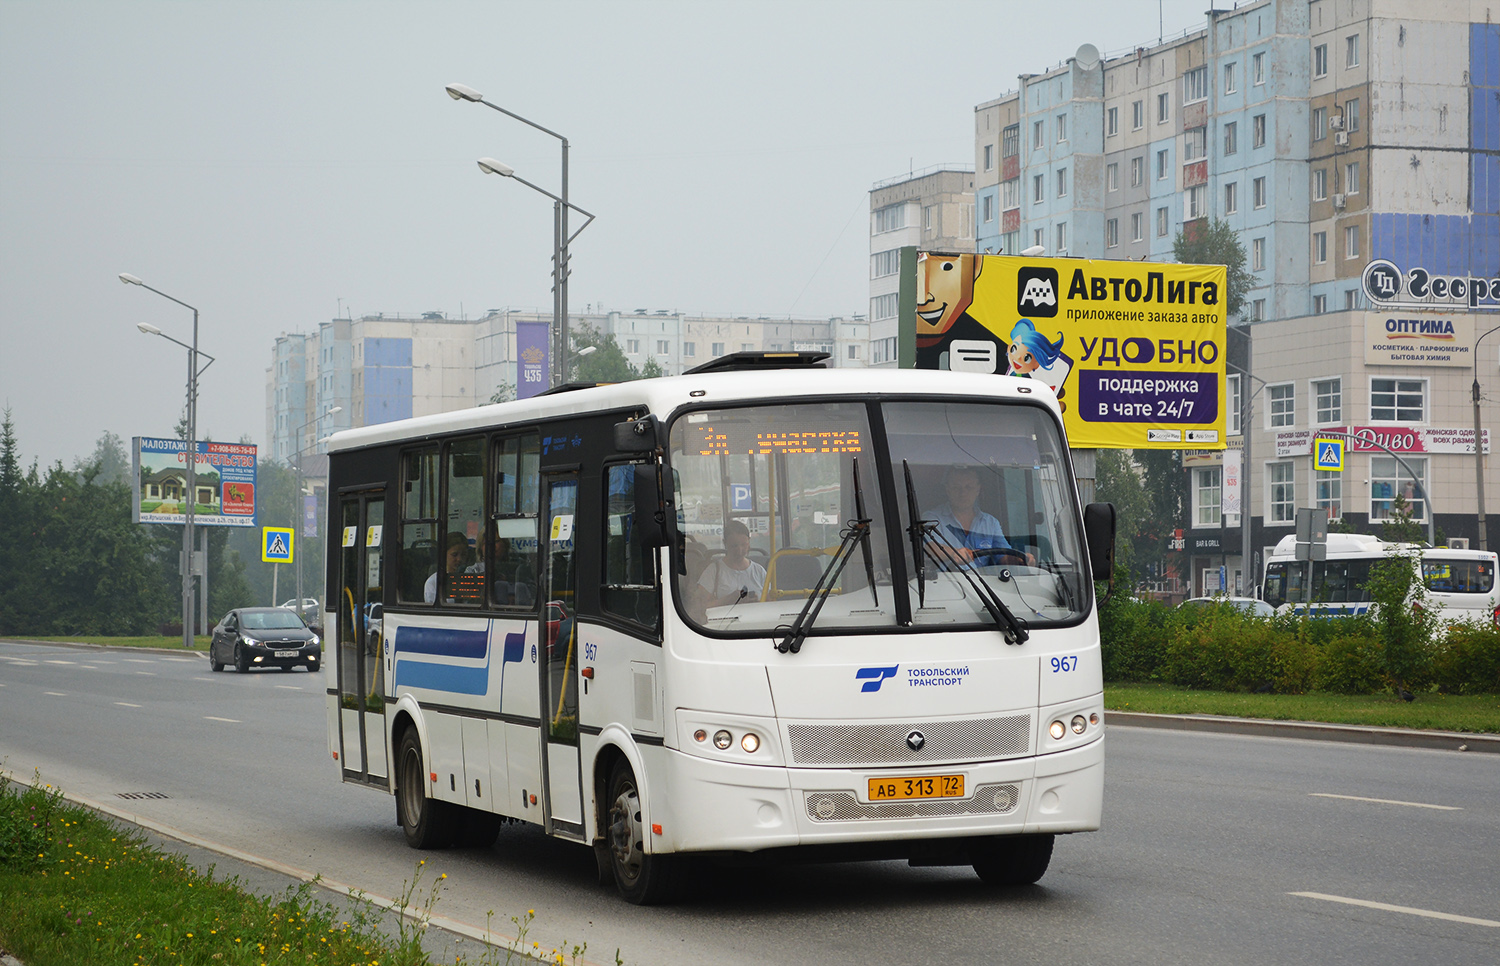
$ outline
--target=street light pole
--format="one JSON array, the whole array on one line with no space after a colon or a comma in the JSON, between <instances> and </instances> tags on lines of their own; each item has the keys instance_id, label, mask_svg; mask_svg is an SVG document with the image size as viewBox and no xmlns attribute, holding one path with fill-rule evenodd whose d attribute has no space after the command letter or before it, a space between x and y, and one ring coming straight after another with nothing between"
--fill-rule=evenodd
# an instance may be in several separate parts
<instances>
[{"instance_id":1,"label":"street light pole","mask_svg":"<svg viewBox=\"0 0 1500 966\"><path fill-rule=\"evenodd\" d=\"M295 431L299 449L296 454L296 478L295 497L293 503L293 528L294 562L296 581L296 609L298 614L302 615L304 594L302 576L302 550L300 545L302 536L304 511L302 507L304 479L302 461L303 455L309 447L302 446L302 433L309 426L313 426L328 416L342 412L342 406L333 406L320 415L304 423Z\"/></svg>"},{"instance_id":2,"label":"street light pole","mask_svg":"<svg viewBox=\"0 0 1500 966\"><path fill-rule=\"evenodd\" d=\"M569 244L588 224L569 234L568 217L569 208L587 214L569 202L569 143L566 137L524 117L486 100L480 92L463 84L447 84L445 90L452 99L482 104L559 140L561 147L560 195L543 192L554 199L554 335L558 343L553 364L554 374L554 387L561 384L567 377L568 331L568 280L570 273ZM594 215L588 215L589 221L593 220Z\"/></svg>"},{"instance_id":3,"label":"street light pole","mask_svg":"<svg viewBox=\"0 0 1500 966\"><path fill-rule=\"evenodd\" d=\"M1480 403L1480 387L1477 376L1478 348L1483 339L1493 333L1500 330L1500 325L1482 334L1476 341L1471 357L1473 368L1473 379L1471 389L1474 423L1474 449L1475 453L1478 541L1478 550L1487 551L1487 527L1486 522L1484 476Z\"/></svg>"},{"instance_id":4,"label":"street light pole","mask_svg":"<svg viewBox=\"0 0 1500 966\"><path fill-rule=\"evenodd\" d=\"M121 283L137 285L191 310L193 314L193 340L190 346L164 334L156 327L143 323L137 326L143 333L159 335L189 350L189 360L187 398L187 424L185 453L186 465L186 503L183 548L182 587L183 647L189 649L193 647L194 597L192 580L196 493L195 465L196 461L196 411L198 378L212 363L213 357L208 357L210 362L199 369L197 363L200 353L198 349L199 312L196 308L146 284L140 279L127 273L120 273Z\"/></svg>"}]
</instances>

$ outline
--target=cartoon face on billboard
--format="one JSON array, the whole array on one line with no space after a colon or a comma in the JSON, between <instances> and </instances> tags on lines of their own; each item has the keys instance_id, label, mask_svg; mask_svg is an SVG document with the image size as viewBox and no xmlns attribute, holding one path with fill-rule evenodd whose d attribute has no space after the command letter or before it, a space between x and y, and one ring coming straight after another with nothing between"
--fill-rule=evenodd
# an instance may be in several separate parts
<instances>
[{"instance_id":1,"label":"cartoon face on billboard","mask_svg":"<svg viewBox=\"0 0 1500 966\"><path fill-rule=\"evenodd\" d=\"M980 271L982 261L971 254L946 255L923 253L919 255L916 332L919 338L937 336L946 333L957 319L968 310L973 300L974 282Z\"/></svg>"}]
</instances>

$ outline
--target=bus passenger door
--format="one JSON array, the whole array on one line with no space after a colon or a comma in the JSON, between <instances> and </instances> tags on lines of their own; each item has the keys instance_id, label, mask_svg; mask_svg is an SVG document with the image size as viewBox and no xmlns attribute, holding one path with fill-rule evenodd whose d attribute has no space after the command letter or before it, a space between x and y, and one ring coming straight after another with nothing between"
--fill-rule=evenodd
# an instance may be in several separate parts
<instances>
[{"instance_id":1,"label":"bus passenger door","mask_svg":"<svg viewBox=\"0 0 1500 966\"><path fill-rule=\"evenodd\" d=\"M336 652L340 710L340 755L345 779L383 785L387 775L383 661L383 550L384 494L377 491L343 495L340 506L341 538L336 646Z\"/></svg>"},{"instance_id":2,"label":"bus passenger door","mask_svg":"<svg viewBox=\"0 0 1500 966\"><path fill-rule=\"evenodd\" d=\"M543 763L545 792L544 827L548 833L579 839L584 835L578 726L578 661L576 615L576 558L575 517L578 499L578 477L572 473L553 475L547 479L545 527L545 610L540 635L544 651L541 675L543 719L541 723L544 746Z\"/></svg>"}]
</instances>

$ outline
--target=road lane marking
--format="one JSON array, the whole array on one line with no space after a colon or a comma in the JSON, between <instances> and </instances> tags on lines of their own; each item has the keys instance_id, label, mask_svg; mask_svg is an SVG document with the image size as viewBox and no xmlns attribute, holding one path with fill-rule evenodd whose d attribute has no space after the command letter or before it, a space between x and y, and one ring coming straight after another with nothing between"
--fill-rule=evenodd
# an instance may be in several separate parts
<instances>
[{"instance_id":1,"label":"road lane marking","mask_svg":"<svg viewBox=\"0 0 1500 966\"><path fill-rule=\"evenodd\" d=\"M276 688L280 689L299 690L304 690L299 686L281 685L277 685Z\"/></svg>"},{"instance_id":2,"label":"road lane marking","mask_svg":"<svg viewBox=\"0 0 1500 966\"><path fill-rule=\"evenodd\" d=\"M45 663L60 665L72 665L76 663L72 661L56 659L48 659Z\"/></svg>"},{"instance_id":3,"label":"road lane marking","mask_svg":"<svg viewBox=\"0 0 1500 966\"><path fill-rule=\"evenodd\" d=\"M1442 810L1463 810L1463 807L1447 806L1433 804L1372 798L1326 793L1308 793L1313 797L1321 797L1365 802Z\"/></svg>"},{"instance_id":4,"label":"road lane marking","mask_svg":"<svg viewBox=\"0 0 1500 966\"><path fill-rule=\"evenodd\" d=\"M122 660L127 663L140 663L149 664L156 663L155 661L142 659L131 659L127 658Z\"/></svg>"},{"instance_id":5,"label":"road lane marking","mask_svg":"<svg viewBox=\"0 0 1500 966\"><path fill-rule=\"evenodd\" d=\"M137 675L148 676L156 676L153 672L137 671L135 672Z\"/></svg>"},{"instance_id":6,"label":"road lane marking","mask_svg":"<svg viewBox=\"0 0 1500 966\"><path fill-rule=\"evenodd\" d=\"M134 708L138 708L143 707L140 705L119 701L114 704L125 707Z\"/></svg>"},{"instance_id":7,"label":"road lane marking","mask_svg":"<svg viewBox=\"0 0 1500 966\"><path fill-rule=\"evenodd\" d=\"M1293 892L1289 895L1341 903L1384 911L1401 913L1442 920L1495 928L1500 928L1500 921L1458 915L1423 909L1313 892Z\"/></svg>"},{"instance_id":8,"label":"road lane marking","mask_svg":"<svg viewBox=\"0 0 1500 966\"><path fill-rule=\"evenodd\" d=\"M167 657L160 659L164 662L191 663L196 663L197 658L177 657Z\"/></svg>"},{"instance_id":9,"label":"road lane marking","mask_svg":"<svg viewBox=\"0 0 1500 966\"><path fill-rule=\"evenodd\" d=\"M228 723L242 723L238 720L212 716L205 716L205 720L210 720Z\"/></svg>"},{"instance_id":10,"label":"road lane marking","mask_svg":"<svg viewBox=\"0 0 1500 966\"><path fill-rule=\"evenodd\" d=\"M52 692L44 692L44 694L52 696L67 696L67 694L62 692Z\"/></svg>"}]
</instances>

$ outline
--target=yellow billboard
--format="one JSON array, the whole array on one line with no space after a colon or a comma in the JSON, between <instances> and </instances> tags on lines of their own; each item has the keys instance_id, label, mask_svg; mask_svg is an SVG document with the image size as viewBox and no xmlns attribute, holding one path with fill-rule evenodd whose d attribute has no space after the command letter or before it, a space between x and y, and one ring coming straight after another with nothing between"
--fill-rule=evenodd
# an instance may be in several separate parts
<instances>
[{"instance_id":1,"label":"yellow billboard","mask_svg":"<svg viewBox=\"0 0 1500 966\"><path fill-rule=\"evenodd\" d=\"M901 359L906 366L1020 376L1046 382L1060 398L1071 446L1083 448L1154 448L1221 449L1225 447L1225 312L1226 268L1218 266L992 255L917 253L914 357Z\"/></svg>"}]
</instances>

